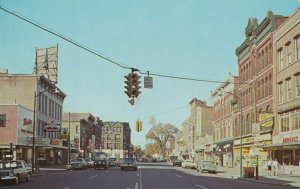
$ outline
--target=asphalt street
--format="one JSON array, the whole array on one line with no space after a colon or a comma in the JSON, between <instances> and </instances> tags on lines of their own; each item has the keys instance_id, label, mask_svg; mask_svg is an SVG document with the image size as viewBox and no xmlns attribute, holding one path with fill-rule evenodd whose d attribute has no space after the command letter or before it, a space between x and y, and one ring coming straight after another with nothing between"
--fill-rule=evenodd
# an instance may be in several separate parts
<instances>
[{"instance_id":1,"label":"asphalt street","mask_svg":"<svg viewBox=\"0 0 300 189\"><path fill-rule=\"evenodd\" d=\"M180 167L174 167L164 164L140 164L138 171L122 171L117 167L110 168L107 170L95 170L91 168L86 170L66 171L42 171L41 175L34 176L30 182L26 183L21 183L17 185L4 185L0 188L7 189L240 189L293 189L293 187L285 186L271 185L249 182L242 180L220 178L213 174L201 174L193 170L187 169L183 169Z\"/></svg>"}]
</instances>

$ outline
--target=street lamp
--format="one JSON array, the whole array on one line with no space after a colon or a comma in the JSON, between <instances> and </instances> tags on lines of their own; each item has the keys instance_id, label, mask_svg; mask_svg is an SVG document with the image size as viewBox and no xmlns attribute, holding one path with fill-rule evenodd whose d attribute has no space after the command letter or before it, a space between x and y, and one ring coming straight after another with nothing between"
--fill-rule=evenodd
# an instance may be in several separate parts
<instances>
[{"instance_id":1,"label":"street lamp","mask_svg":"<svg viewBox=\"0 0 300 189\"><path fill-rule=\"evenodd\" d=\"M33 131L32 148L32 173L36 172L35 171L35 158L36 160L35 155L35 132L36 128L35 130L36 120L36 103L37 97L38 97L42 94L48 91L55 90L55 93L58 93L59 92L57 88L52 88L54 89L48 89L38 93L35 90L34 97L34 102L33 119Z\"/></svg>"},{"instance_id":2,"label":"street lamp","mask_svg":"<svg viewBox=\"0 0 300 189\"><path fill-rule=\"evenodd\" d=\"M243 156L242 149L242 141L243 125L242 127L243 122L242 117L243 119L242 114L242 106L240 97L235 94L231 92L225 91L224 90L222 91L219 89L220 92L224 92L230 94L231 94L240 101L240 107L239 105L240 109L240 178L244 177L243 176L242 165L243 167L242 156ZM232 105L236 104L237 102L232 101L232 103L231 101ZM222 94L219 94L219 96L222 96Z\"/></svg>"}]
</instances>

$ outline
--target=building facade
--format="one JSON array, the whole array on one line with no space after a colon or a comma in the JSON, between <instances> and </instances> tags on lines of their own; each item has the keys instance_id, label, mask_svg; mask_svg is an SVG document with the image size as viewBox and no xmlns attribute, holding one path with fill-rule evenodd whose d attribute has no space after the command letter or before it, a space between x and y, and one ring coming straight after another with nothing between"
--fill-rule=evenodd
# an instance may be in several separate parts
<instances>
[{"instance_id":1,"label":"building facade","mask_svg":"<svg viewBox=\"0 0 300 189\"><path fill-rule=\"evenodd\" d=\"M107 153L109 157L122 158L126 157L131 156L130 152L131 140L131 130L128 122L103 122L102 133L102 140L101 149L102 151Z\"/></svg>"},{"instance_id":2,"label":"building facade","mask_svg":"<svg viewBox=\"0 0 300 189\"><path fill-rule=\"evenodd\" d=\"M245 40L236 50L236 54L238 58L239 76L239 85L238 94L240 102L240 116L236 117L235 120L239 120L235 126L237 131L241 124L241 133L236 133L234 144L235 152L239 154L242 150L242 157L237 156L236 161L242 161L243 166L252 166L255 160L254 156L260 156L260 162L267 161L268 154L262 147L271 143L272 139L271 135L272 135L273 122L266 124L261 124L266 121L265 119L259 120L259 115L267 114L261 117L267 117L271 114L273 115L273 40L273 32L288 18L280 15L274 15L270 10L263 21L258 24L257 18L250 18L245 32L246 36Z\"/></svg>"},{"instance_id":3,"label":"building facade","mask_svg":"<svg viewBox=\"0 0 300 189\"><path fill-rule=\"evenodd\" d=\"M238 78L235 76L229 76L227 80L221 85L211 94L215 116L215 120L213 122L214 132L213 136L214 152L215 157L214 158L217 165L227 167L233 167L234 163L233 143L234 139L234 132L238 131L234 131L234 110L238 110L238 103L237 88ZM237 113L240 111L235 111Z\"/></svg>"},{"instance_id":4,"label":"building facade","mask_svg":"<svg viewBox=\"0 0 300 189\"><path fill-rule=\"evenodd\" d=\"M274 46L274 54L273 58L274 62L274 68L273 72L276 77L274 79L274 103L275 125L273 135L273 143L269 149L271 154L272 158L277 160L282 165L290 165L299 166L300 162L300 11L299 9L274 32L273 40Z\"/></svg>"},{"instance_id":5,"label":"building facade","mask_svg":"<svg viewBox=\"0 0 300 189\"><path fill-rule=\"evenodd\" d=\"M46 77L34 74L9 74L6 72L0 74L0 104L19 104L33 111L33 117L29 118L33 121L33 125L35 137L31 137L28 142L28 144L35 147L36 154L34 155L35 161L40 164L57 164L62 162L62 153L63 147L61 139L61 132L60 134L61 127L63 104L63 102L66 96L56 85L51 82ZM1 119L7 121L6 115L0 115ZM32 162L29 159L28 162Z\"/></svg>"},{"instance_id":6,"label":"building facade","mask_svg":"<svg viewBox=\"0 0 300 189\"><path fill-rule=\"evenodd\" d=\"M203 138L207 135L212 135L213 133L213 129L212 122L214 118L213 109L210 105L209 107L206 102L199 100L196 97L189 102L191 111L190 117L185 120L182 125L183 127L183 137L184 141L186 144L186 149L183 155L186 158L197 160L198 159L202 159L204 155L204 149L205 151L204 144L200 141L204 141L200 139Z\"/></svg>"},{"instance_id":7,"label":"building facade","mask_svg":"<svg viewBox=\"0 0 300 189\"><path fill-rule=\"evenodd\" d=\"M68 133L70 133L70 145L69 150L71 150L70 155L72 159L78 156L85 157L92 157L92 152L96 150L100 150L101 144L101 129L103 125L102 121L98 117L94 117L91 113L73 113L69 112L63 114L62 130L66 135L63 140L68 144Z\"/></svg>"}]
</instances>

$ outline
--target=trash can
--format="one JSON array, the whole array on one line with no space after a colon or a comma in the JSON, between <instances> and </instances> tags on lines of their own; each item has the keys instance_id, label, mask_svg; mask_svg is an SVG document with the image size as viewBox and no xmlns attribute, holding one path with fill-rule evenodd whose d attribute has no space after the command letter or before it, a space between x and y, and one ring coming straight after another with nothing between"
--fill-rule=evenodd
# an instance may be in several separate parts
<instances>
[{"instance_id":1,"label":"trash can","mask_svg":"<svg viewBox=\"0 0 300 189\"><path fill-rule=\"evenodd\" d=\"M255 167L243 167L243 177L246 178L254 178Z\"/></svg>"}]
</instances>

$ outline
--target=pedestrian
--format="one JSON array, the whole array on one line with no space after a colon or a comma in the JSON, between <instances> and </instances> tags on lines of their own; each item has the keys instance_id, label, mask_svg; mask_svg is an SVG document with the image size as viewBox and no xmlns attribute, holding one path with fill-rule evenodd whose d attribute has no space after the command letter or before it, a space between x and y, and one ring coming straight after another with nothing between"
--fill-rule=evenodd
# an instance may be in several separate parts
<instances>
[{"instance_id":1,"label":"pedestrian","mask_svg":"<svg viewBox=\"0 0 300 189\"><path fill-rule=\"evenodd\" d=\"M277 160L276 160L272 162L272 166L274 170L274 175L277 175L278 173L279 168L279 164Z\"/></svg>"},{"instance_id":2,"label":"pedestrian","mask_svg":"<svg viewBox=\"0 0 300 189\"><path fill-rule=\"evenodd\" d=\"M267 163L268 175L271 175L272 167L272 161L270 160L269 159Z\"/></svg>"}]
</instances>

